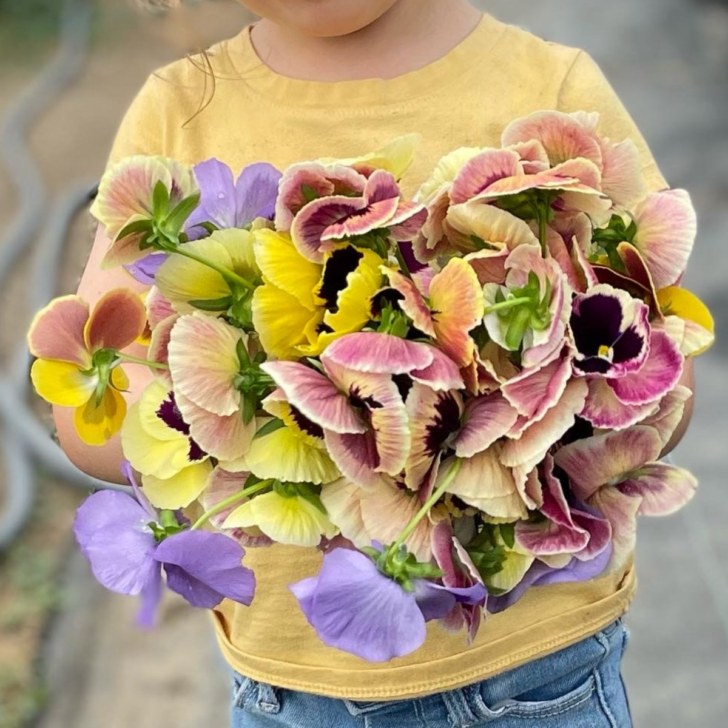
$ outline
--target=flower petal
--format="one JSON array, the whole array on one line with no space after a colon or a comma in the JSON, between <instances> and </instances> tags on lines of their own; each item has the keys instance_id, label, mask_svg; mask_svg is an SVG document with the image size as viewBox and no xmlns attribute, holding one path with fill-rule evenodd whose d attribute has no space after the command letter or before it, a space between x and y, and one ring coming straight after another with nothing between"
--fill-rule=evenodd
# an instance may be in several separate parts
<instances>
[{"instance_id":1,"label":"flower petal","mask_svg":"<svg viewBox=\"0 0 728 728\"><path fill-rule=\"evenodd\" d=\"M445 391L461 389L465 387L462 375L456 364L439 349L432 347L431 352L433 359L432 363L423 369L416 369L409 372L409 376L415 381L424 384L437 391Z\"/></svg>"},{"instance_id":2,"label":"flower petal","mask_svg":"<svg viewBox=\"0 0 728 728\"><path fill-rule=\"evenodd\" d=\"M433 324L437 341L445 354L461 367L466 366L472 362L474 357L474 344L469 332L478 325L483 316L484 304L483 290L473 269L465 260L455 258L450 260L444 269L432 279L429 290L430 306L433 313Z\"/></svg>"},{"instance_id":3,"label":"flower petal","mask_svg":"<svg viewBox=\"0 0 728 728\"><path fill-rule=\"evenodd\" d=\"M500 179L517 175L521 173L520 156L514 151L503 149L485 149L467 161L454 180L450 192L450 198L453 204L458 204L467 202L485 190L496 181Z\"/></svg>"},{"instance_id":4,"label":"flower petal","mask_svg":"<svg viewBox=\"0 0 728 728\"><path fill-rule=\"evenodd\" d=\"M640 424L648 425L656 429L661 438L663 445L666 447L683 418L687 402L693 397L693 392L686 386L678 385L664 396L659 402L651 405L653 409L649 416L641 420Z\"/></svg>"},{"instance_id":5,"label":"flower petal","mask_svg":"<svg viewBox=\"0 0 728 728\"><path fill-rule=\"evenodd\" d=\"M527 471L542 460L549 448L563 436L574 423L576 417L583 409L589 387L584 380L572 379L567 385L563 395L555 406L549 409L543 418L526 429L518 440L509 440L504 446L501 456L501 462L510 467L523 466Z\"/></svg>"},{"instance_id":6,"label":"flower petal","mask_svg":"<svg viewBox=\"0 0 728 728\"><path fill-rule=\"evenodd\" d=\"M640 405L655 401L672 389L679 381L683 371L684 359L674 342L664 332L654 329L651 333L649 355L642 368L621 378L610 380L609 383L618 399L625 404L632 405Z\"/></svg>"},{"instance_id":7,"label":"flower petal","mask_svg":"<svg viewBox=\"0 0 728 728\"><path fill-rule=\"evenodd\" d=\"M152 475L143 475L142 479L145 493L152 504L161 509L169 509L174 510L186 507L199 497L204 490L212 469L210 462L206 460L187 466L174 475L165 479Z\"/></svg>"},{"instance_id":8,"label":"flower petal","mask_svg":"<svg viewBox=\"0 0 728 728\"><path fill-rule=\"evenodd\" d=\"M244 333L223 321L197 312L180 318L172 329L168 350L169 366L175 389L199 407L222 416L232 415L240 409L240 394L234 386L234 379L240 368L236 348L239 342L245 342Z\"/></svg>"},{"instance_id":9,"label":"flower petal","mask_svg":"<svg viewBox=\"0 0 728 728\"><path fill-rule=\"evenodd\" d=\"M611 432L584 439L568 444L555 454L555 464L566 472L570 479L575 495L582 500L586 500L602 487L658 458L662 447L662 443L658 434L653 428L638 426L619 432Z\"/></svg>"},{"instance_id":10,"label":"flower petal","mask_svg":"<svg viewBox=\"0 0 728 728\"><path fill-rule=\"evenodd\" d=\"M89 305L78 296L65 296L55 299L35 315L27 336L30 353L39 359L52 359L76 364L81 368L87 368L90 364L90 355L87 350L83 334L89 315Z\"/></svg>"},{"instance_id":11,"label":"flower petal","mask_svg":"<svg viewBox=\"0 0 728 728\"><path fill-rule=\"evenodd\" d=\"M489 395L479 397L469 400L465 408L462 426L458 434L452 442L452 446L457 456L463 458L469 458L477 453L487 449L500 438L504 437L515 423L519 413L509 403L499 391Z\"/></svg>"},{"instance_id":12,"label":"flower petal","mask_svg":"<svg viewBox=\"0 0 728 728\"><path fill-rule=\"evenodd\" d=\"M216 607L225 597L247 606L252 602L256 584L253 572L240 564L245 552L237 543L221 534L195 530L188 530L167 538L157 548L154 558L165 566L168 587L181 595L193 606L210 609Z\"/></svg>"},{"instance_id":13,"label":"flower petal","mask_svg":"<svg viewBox=\"0 0 728 728\"><path fill-rule=\"evenodd\" d=\"M589 504L599 510L612 526L613 553L610 568L615 571L623 565L634 551L636 540L636 518L640 503L640 499L627 496L623 494L616 488L602 488L590 499Z\"/></svg>"},{"instance_id":14,"label":"flower petal","mask_svg":"<svg viewBox=\"0 0 728 728\"><path fill-rule=\"evenodd\" d=\"M323 565L317 577L290 586L309 622L327 645L349 652L371 662L384 662L413 652L421 646L426 636L425 620L412 594L405 592L397 583L380 573L372 561L362 553L343 549L337 549L325 555Z\"/></svg>"},{"instance_id":15,"label":"flower petal","mask_svg":"<svg viewBox=\"0 0 728 728\"><path fill-rule=\"evenodd\" d=\"M501 445L495 445L490 448L462 461L461 467L453 479L447 491L457 496L466 503L493 517L511 520L518 520L527 516L526 507L518 491L513 472L500 461ZM440 469L441 479L448 470L448 463L444 463Z\"/></svg>"},{"instance_id":16,"label":"flower petal","mask_svg":"<svg viewBox=\"0 0 728 728\"><path fill-rule=\"evenodd\" d=\"M156 546L154 536L148 525L151 517L135 500L126 494L114 491L100 491L90 496L78 509L74 524L74 533L84 555L90 563L95 577L106 588L121 594L138 594L154 580L160 569L153 557Z\"/></svg>"},{"instance_id":17,"label":"flower petal","mask_svg":"<svg viewBox=\"0 0 728 728\"><path fill-rule=\"evenodd\" d=\"M334 383L316 370L295 362L267 362L260 367L273 378L275 382L284 392L288 401L313 422L333 432L354 434L365 432L365 427L349 404L347 397L341 393Z\"/></svg>"},{"instance_id":18,"label":"flower petal","mask_svg":"<svg viewBox=\"0 0 728 728\"><path fill-rule=\"evenodd\" d=\"M93 352L105 348L122 350L133 343L144 331L147 323L145 306L138 294L130 289L119 288L108 292L97 302L92 311L84 329L84 340L89 351Z\"/></svg>"},{"instance_id":19,"label":"flower petal","mask_svg":"<svg viewBox=\"0 0 728 728\"><path fill-rule=\"evenodd\" d=\"M393 335L369 332L360 332L346 335L329 345L321 357L324 365L333 364L363 373L386 374L403 374L415 370L425 369L432 364L434 357L431 347L421 343L409 341Z\"/></svg>"},{"instance_id":20,"label":"flower petal","mask_svg":"<svg viewBox=\"0 0 728 728\"><path fill-rule=\"evenodd\" d=\"M235 460L247 454L256 431L255 418L246 424L239 411L229 415L223 416L212 413L200 407L183 395L178 394L175 400L185 421L189 426L190 434L194 441L209 455L223 461Z\"/></svg>"},{"instance_id":21,"label":"flower petal","mask_svg":"<svg viewBox=\"0 0 728 728\"><path fill-rule=\"evenodd\" d=\"M652 274L655 284L658 289L676 284L684 272L697 235L697 222L696 213L688 193L683 190L668 190L651 194L635 209L635 219L637 223L637 231L633 242L644 258Z\"/></svg>"},{"instance_id":22,"label":"flower petal","mask_svg":"<svg viewBox=\"0 0 728 728\"><path fill-rule=\"evenodd\" d=\"M76 364L52 360L38 359L33 364L31 370L31 379L36 392L46 401L55 405L69 407L80 407L91 399L98 383L98 376L84 374Z\"/></svg>"},{"instance_id":23,"label":"flower petal","mask_svg":"<svg viewBox=\"0 0 728 728\"><path fill-rule=\"evenodd\" d=\"M622 430L632 426L654 413L658 405L655 401L641 405L628 405L621 402L617 397L607 380L597 377L588 379L589 391L584 409L580 416L588 421L595 427L616 430Z\"/></svg>"},{"instance_id":24,"label":"flower petal","mask_svg":"<svg viewBox=\"0 0 728 728\"><path fill-rule=\"evenodd\" d=\"M601 137L597 137L597 141L600 147L602 155L602 178L601 189L613 202L618 207L624 209L643 198L647 190L642 173L640 156L636 145L630 138L619 143L615 143Z\"/></svg>"},{"instance_id":25,"label":"flower petal","mask_svg":"<svg viewBox=\"0 0 728 728\"><path fill-rule=\"evenodd\" d=\"M629 478L618 485L617 489L623 494L640 500L638 514L649 516L665 516L674 514L692 499L698 486L697 480L691 473L684 469L676 466L663 463L649 463L633 473Z\"/></svg>"},{"instance_id":26,"label":"flower petal","mask_svg":"<svg viewBox=\"0 0 728 728\"><path fill-rule=\"evenodd\" d=\"M93 397L85 405L77 408L74 413L74 426L81 440L88 445L97 446L103 446L121 429L126 413L126 402L123 396L112 387L107 387L100 405L96 406Z\"/></svg>"}]
</instances>

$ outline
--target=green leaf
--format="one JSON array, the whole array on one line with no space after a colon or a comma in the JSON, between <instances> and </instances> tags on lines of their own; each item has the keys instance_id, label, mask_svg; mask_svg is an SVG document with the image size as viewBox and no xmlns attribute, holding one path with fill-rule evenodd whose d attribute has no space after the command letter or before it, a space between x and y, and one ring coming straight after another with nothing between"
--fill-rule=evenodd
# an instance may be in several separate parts
<instances>
[{"instance_id":1,"label":"green leaf","mask_svg":"<svg viewBox=\"0 0 728 728\"><path fill-rule=\"evenodd\" d=\"M161 220L168 214L170 198L169 192L165 184L161 180L156 183L153 192L153 212L155 219Z\"/></svg>"},{"instance_id":2,"label":"green leaf","mask_svg":"<svg viewBox=\"0 0 728 728\"><path fill-rule=\"evenodd\" d=\"M196 193L182 200L167 217L164 224L165 230L174 232L176 235L181 230L185 222L190 215L198 207L201 195L200 193Z\"/></svg>"},{"instance_id":3,"label":"green leaf","mask_svg":"<svg viewBox=\"0 0 728 728\"><path fill-rule=\"evenodd\" d=\"M201 299L187 301L192 306L200 310L212 312L227 311L233 301L232 296L226 296L215 299Z\"/></svg>"},{"instance_id":4,"label":"green leaf","mask_svg":"<svg viewBox=\"0 0 728 728\"><path fill-rule=\"evenodd\" d=\"M273 418L258 429L254 435L254 439L262 438L286 426L285 423L279 418Z\"/></svg>"},{"instance_id":5,"label":"green leaf","mask_svg":"<svg viewBox=\"0 0 728 728\"><path fill-rule=\"evenodd\" d=\"M134 234L144 232L152 233L153 225L152 220L146 219L134 221L124 226L115 239L120 240Z\"/></svg>"}]
</instances>

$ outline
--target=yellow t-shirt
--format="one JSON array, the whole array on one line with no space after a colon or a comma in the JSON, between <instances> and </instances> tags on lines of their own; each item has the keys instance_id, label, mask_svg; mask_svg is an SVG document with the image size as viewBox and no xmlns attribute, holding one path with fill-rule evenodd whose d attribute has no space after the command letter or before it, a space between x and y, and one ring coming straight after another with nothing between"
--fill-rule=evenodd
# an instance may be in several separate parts
<instances>
[{"instance_id":1,"label":"yellow t-shirt","mask_svg":"<svg viewBox=\"0 0 728 728\"><path fill-rule=\"evenodd\" d=\"M395 78L331 83L295 80L276 75L256 56L247 31L210 49L208 59L215 77L214 84L200 59L179 61L152 75L127 113L113 149L112 162L131 154L164 154L190 165L215 156L237 171L255 161L269 161L281 169L294 162L327 156L350 157L367 152L402 134L415 131L423 135L418 157L402 183L406 193L413 193L441 156L459 146L497 146L503 128L512 120L541 109L600 111L602 132L616 141L631 137L639 147L648 181L653 189L666 186L644 140L597 65L584 51L546 42L517 27L506 25L486 15L472 34L443 58L421 69ZM246 563L258 576L258 592L250 608L225 601L214 613L219 642L230 665L246 676L282 687L338 697L380 700L414 697L467 685L567 646L601 629L625 611L637 587L632 567L586 583L548 585L532 589L512 608L487 620L470 648L463 634L451 634L431 623L425 645L413 654L386 664L373 664L323 645L306 621L287 585L318 572L321 556L313 550L283 546L264 549L248 549Z\"/></svg>"}]
</instances>

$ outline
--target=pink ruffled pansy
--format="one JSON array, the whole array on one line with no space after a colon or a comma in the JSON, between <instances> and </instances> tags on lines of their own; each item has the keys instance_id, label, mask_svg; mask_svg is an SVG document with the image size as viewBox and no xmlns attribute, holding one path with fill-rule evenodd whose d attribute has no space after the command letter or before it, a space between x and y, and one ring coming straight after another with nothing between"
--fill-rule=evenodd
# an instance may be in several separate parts
<instances>
[{"instance_id":1,"label":"pink ruffled pansy","mask_svg":"<svg viewBox=\"0 0 728 728\"><path fill-rule=\"evenodd\" d=\"M423 205L403 200L396 180L392 174L383 170L375 170L367 180L360 195L334 194L313 199L302 207L291 222L291 239L302 256L315 263L323 263L324 253L332 251L336 242L365 235L377 230L384 230L396 240L412 240L427 217L427 211Z\"/></svg>"},{"instance_id":2,"label":"pink ruffled pansy","mask_svg":"<svg viewBox=\"0 0 728 728\"><path fill-rule=\"evenodd\" d=\"M616 563L622 563L634 547L635 537L635 518L636 514L657 516L673 514L693 497L698 483L691 474L682 468L658 462L664 444L657 430L650 427L638 426L619 432L610 432L574 442L562 448L555 454L555 464L567 474L575 496L601 512L612 524Z\"/></svg>"},{"instance_id":3,"label":"pink ruffled pansy","mask_svg":"<svg viewBox=\"0 0 728 728\"><path fill-rule=\"evenodd\" d=\"M552 455L547 455L542 467L543 482L542 502L539 508L540 518L533 520L524 520L516 524L515 531L516 541L522 549L538 558L564 556L575 557L582 561L591 561L609 547L612 530L609 521L593 513L585 506L573 505L567 500L562 483L552 470L554 465Z\"/></svg>"},{"instance_id":4,"label":"pink ruffled pansy","mask_svg":"<svg viewBox=\"0 0 728 728\"><path fill-rule=\"evenodd\" d=\"M346 368L328 359L322 358L325 374L296 362L266 362L261 368L269 374L285 394L287 400L312 422L322 427L329 455L345 477L363 487L371 486L381 478L381 474L397 475L403 468L409 451L411 438L405 406L397 387L389 375L366 373Z\"/></svg>"},{"instance_id":5,"label":"pink ruffled pansy","mask_svg":"<svg viewBox=\"0 0 728 728\"><path fill-rule=\"evenodd\" d=\"M584 416L597 411L611 411L610 417L616 422L622 417L612 399L612 395L624 406L640 406L655 402L676 385L682 373L684 359L675 343L662 331L652 328L648 322L649 308L632 298L626 292L601 284L594 287L586 294L579 294L574 301L570 325L576 350L574 369L575 375L607 379L608 389L602 386L591 386Z\"/></svg>"}]
</instances>

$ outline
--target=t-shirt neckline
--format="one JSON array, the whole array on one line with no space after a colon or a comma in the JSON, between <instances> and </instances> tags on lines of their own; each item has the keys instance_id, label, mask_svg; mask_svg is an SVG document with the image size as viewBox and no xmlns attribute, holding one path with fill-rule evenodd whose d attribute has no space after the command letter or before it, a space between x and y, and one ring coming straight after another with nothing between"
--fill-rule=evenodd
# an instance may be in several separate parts
<instances>
[{"instance_id":1,"label":"t-shirt neckline","mask_svg":"<svg viewBox=\"0 0 728 728\"><path fill-rule=\"evenodd\" d=\"M325 107L386 105L399 103L431 93L441 86L458 81L475 70L482 74L484 61L490 56L505 27L488 14L484 14L472 32L444 55L425 66L395 77L340 81L318 81L298 79L281 75L266 65L256 52L250 34L253 26L249 25L237 36L229 41L227 50L236 73L250 87L263 95L291 105Z\"/></svg>"}]
</instances>

